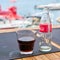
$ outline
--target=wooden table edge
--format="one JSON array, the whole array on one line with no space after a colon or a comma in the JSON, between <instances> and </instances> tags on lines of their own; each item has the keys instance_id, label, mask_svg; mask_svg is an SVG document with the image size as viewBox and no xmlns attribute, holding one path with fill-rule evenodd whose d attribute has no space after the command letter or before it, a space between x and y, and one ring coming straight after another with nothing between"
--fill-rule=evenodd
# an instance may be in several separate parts
<instances>
[{"instance_id":1,"label":"wooden table edge","mask_svg":"<svg viewBox=\"0 0 60 60\"><path fill-rule=\"evenodd\" d=\"M0 29L0 33L5 33L12 32L16 32L18 30L24 30L25 29L30 30L39 29L38 25L37 27L33 28L28 27L30 28L12 28L4 29ZM53 28L60 28L60 25L54 25Z\"/></svg>"}]
</instances>

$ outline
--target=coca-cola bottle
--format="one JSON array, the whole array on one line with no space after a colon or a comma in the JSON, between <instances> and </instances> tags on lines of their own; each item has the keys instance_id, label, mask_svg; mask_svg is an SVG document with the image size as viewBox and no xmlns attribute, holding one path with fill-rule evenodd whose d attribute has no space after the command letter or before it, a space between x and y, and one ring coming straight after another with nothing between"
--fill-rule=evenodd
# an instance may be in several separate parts
<instances>
[{"instance_id":1,"label":"coca-cola bottle","mask_svg":"<svg viewBox=\"0 0 60 60\"><path fill-rule=\"evenodd\" d=\"M51 43L52 33L51 35L52 31L52 25L50 16L49 12L49 8L45 7L43 10L43 12L42 17L39 25L39 29L40 27L39 31L41 35L40 37L41 39L39 43L40 49L40 51L45 52L47 52L51 50Z\"/></svg>"}]
</instances>

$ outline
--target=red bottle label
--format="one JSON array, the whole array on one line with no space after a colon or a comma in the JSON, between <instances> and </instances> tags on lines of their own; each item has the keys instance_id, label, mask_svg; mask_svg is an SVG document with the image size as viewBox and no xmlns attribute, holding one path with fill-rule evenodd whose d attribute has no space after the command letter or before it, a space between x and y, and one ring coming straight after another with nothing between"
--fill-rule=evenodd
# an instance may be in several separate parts
<instances>
[{"instance_id":1,"label":"red bottle label","mask_svg":"<svg viewBox=\"0 0 60 60\"><path fill-rule=\"evenodd\" d=\"M50 24L40 24L40 32L45 32L46 33L50 31L51 33L52 29L52 24L48 25Z\"/></svg>"}]
</instances>

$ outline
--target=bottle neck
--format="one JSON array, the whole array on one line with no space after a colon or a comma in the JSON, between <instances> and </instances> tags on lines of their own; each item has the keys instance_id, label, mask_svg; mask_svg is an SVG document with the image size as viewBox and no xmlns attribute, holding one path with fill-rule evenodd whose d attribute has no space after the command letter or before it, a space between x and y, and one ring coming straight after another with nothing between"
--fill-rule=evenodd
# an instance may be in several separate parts
<instances>
[{"instance_id":1,"label":"bottle neck","mask_svg":"<svg viewBox=\"0 0 60 60\"><path fill-rule=\"evenodd\" d=\"M50 24L51 22L49 10L48 8L44 8L43 11L42 17L40 23L45 23L46 25L46 23Z\"/></svg>"}]
</instances>

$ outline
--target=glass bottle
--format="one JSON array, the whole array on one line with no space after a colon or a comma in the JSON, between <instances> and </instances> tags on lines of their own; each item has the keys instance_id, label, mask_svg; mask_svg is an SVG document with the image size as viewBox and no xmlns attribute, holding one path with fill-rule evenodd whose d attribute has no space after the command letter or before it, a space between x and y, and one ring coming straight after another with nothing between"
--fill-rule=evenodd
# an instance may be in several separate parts
<instances>
[{"instance_id":1,"label":"glass bottle","mask_svg":"<svg viewBox=\"0 0 60 60\"><path fill-rule=\"evenodd\" d=\"M40 28L39 31L41 35L40 37L41 39L39 44L40 48L40 51L45 52L46 52L50 51L52 47L51 48L51 43L52 33L51 35L52 31L52 25L49 13L49 8L45 7L43 10L43 14L40 22L39 27Z\"/></svg>"}]
</instances>

